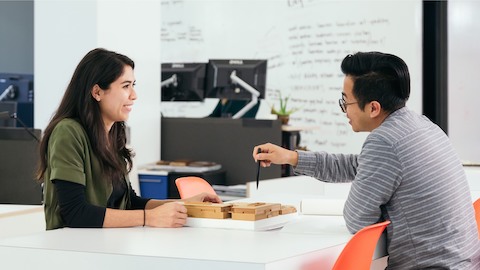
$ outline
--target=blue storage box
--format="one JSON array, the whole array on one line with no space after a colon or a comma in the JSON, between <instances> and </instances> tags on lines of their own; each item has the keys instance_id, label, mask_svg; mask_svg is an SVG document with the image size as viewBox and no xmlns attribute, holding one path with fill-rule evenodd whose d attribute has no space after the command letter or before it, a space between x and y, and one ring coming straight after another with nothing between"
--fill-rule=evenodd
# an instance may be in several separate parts
<instances>
[{"instance_id":1,"label":"blue storage box","mask_svg":"<svg viewBox=\"0 0 480 270\"><path fill-rule=\"evenodd\" d=\"M158 199L168 199L168 172L160 171L142 171L144 170L138 172L141 196L145 198Z\"/></svg>"}]
</instances>

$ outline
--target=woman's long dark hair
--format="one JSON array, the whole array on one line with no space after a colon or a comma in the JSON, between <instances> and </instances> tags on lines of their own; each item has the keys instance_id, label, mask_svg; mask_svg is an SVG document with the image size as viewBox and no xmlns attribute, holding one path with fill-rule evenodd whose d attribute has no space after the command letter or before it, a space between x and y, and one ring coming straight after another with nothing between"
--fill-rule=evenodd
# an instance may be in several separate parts
<instances>
[{"instance_id":1,"label":"woman's long dark hair","mask_svg":"<svg viewBox=\"0 0 480 270\"><path fill-rule=\"evenodd\" d=\"M126 147L126 134L124 122L115 122L108 134L105 131L105 127L98 102L92 97L91 92L92 88L97 84L101 89L108 89L111 83L117 79L123 74L125 66L129 66L134 68L134 62L126 56L110 51L101 48L97 48L87 53L78 65L67 88L60 104L52 119L46 128L40 146L40 159L37 174L37 180L43 183L46 170L49 165L47 158L48 145L51 134L57 124L62 120L66 118L70 118L77 121L82 125L86 132L90 141L93 150L99 160L103 170L105 178L114 181L123 179L124 175L130 171L132 167L132 151Z\"/></svg>"}]
</instances>

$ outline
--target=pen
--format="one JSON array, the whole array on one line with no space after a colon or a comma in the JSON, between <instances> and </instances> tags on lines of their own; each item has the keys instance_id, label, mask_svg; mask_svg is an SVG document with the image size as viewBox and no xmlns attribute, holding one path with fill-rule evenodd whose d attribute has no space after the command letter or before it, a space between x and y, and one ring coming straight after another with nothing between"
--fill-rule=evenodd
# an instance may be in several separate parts
<instances>
[{"instance_id":1,"label":"pen","mask_svg":"<svg viewBox=\"0 0 480 270\"><path fill-rule=\"evenodd\" d=\"M259 178L260 166L260 160L257 160L258 163L257 168L256 183L256 187L258 191L259 182ZM257 153L261 153L261 148L258 148Z\"/></svg>"}]
</instances>

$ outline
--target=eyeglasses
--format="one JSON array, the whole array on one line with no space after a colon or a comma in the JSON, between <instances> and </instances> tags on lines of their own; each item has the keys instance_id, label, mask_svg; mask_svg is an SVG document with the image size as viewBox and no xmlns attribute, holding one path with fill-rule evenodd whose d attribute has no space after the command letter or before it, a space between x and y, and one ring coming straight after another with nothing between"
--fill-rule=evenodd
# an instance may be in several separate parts
<instances>
[{"instance_id":1,"label":"eyeglasses","mask_svg":"<svg viewBox=\"0 0 480 270\"><path fill-rule=\"evenodd\" d=\"M357 102L353 102L347 103L346 102L342 97L340 100L339 98L339 105L343 113L346 113L346 109L348 105L352 105L353 104L358 103L358 100Z\"/></svg>"}]
</instances>

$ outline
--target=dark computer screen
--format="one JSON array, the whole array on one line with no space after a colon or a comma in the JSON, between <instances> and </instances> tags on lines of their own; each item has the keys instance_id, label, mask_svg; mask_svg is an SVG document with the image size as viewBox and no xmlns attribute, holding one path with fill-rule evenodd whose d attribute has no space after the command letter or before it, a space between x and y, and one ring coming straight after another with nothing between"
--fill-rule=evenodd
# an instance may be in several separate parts
<instances>
[{"instance_id":1,"label":"dark computer screen","mask_svg":"<svg viewBox=\"0 0 480 270\"><path fill-rule=\"evenodd\" d=\"M162 63L161 68L161 101L200 101L204 99L205 85L206 63Z\"/></svg>"},{"instance_id":2,"label":"dark computer screen","mask_svg":"<svg viewBox=\"0 0 480 270\"><path fill-rule=\"evenodd\" d=\"M236 60L218 59L216 60L209 60L207 70L206 93L205 97L210 98L219 98L233 100L248 100L252 99L252 94L241 85L231 80L232 71L236 76L255 89L260 93L259 98L261 99L265 97L267 66L267 60Z\"/></svg>"},{"instance_id":3,"label":"dark computer screen","mask_svg":"<svg viewBox=\"0 0 480 270\"><path fill-rule=\"evenodd\" d=\"M34 101L34 76L30 74L1 73L0 74L0 102L15 102L16 104L15 110L10 113L16 113L18 118L22 120L25 125L29 127L34 127L34 121L33 109ZM19 121L15 121L17 127L20 127ZM9 124L5 126L11 126Z\"/></svg>"},{"instance_id":4,"label":"dark computer screen","mask_svg":"<svg viewBox=\"0 0 480 270\"><path fill-rule=\"evenodd\" d=\"M38 143L24 128L0 128L0 147L1 151L0 158L0 203L11 204L42 204L42 190L41 185L36 182L34 176L39 155L38 152ZM41 133L40 129L36 129L32 132L39 138Z\"/></svg>"},{"instance_id":5,"label":"dark computer screen","mask_svg":"<svg viewBox=\"0 0 480 270\"><path fill-rule=\"evenodd\" d=\"M33 102L33 94L34 84L33 75L29 74L0 73L0 97L2 97L1 101L31 102ZM6 94L3 97L2 94L4 93ZM8 88L8 93L5 92Z\"/></svg>"}]
</instances>

